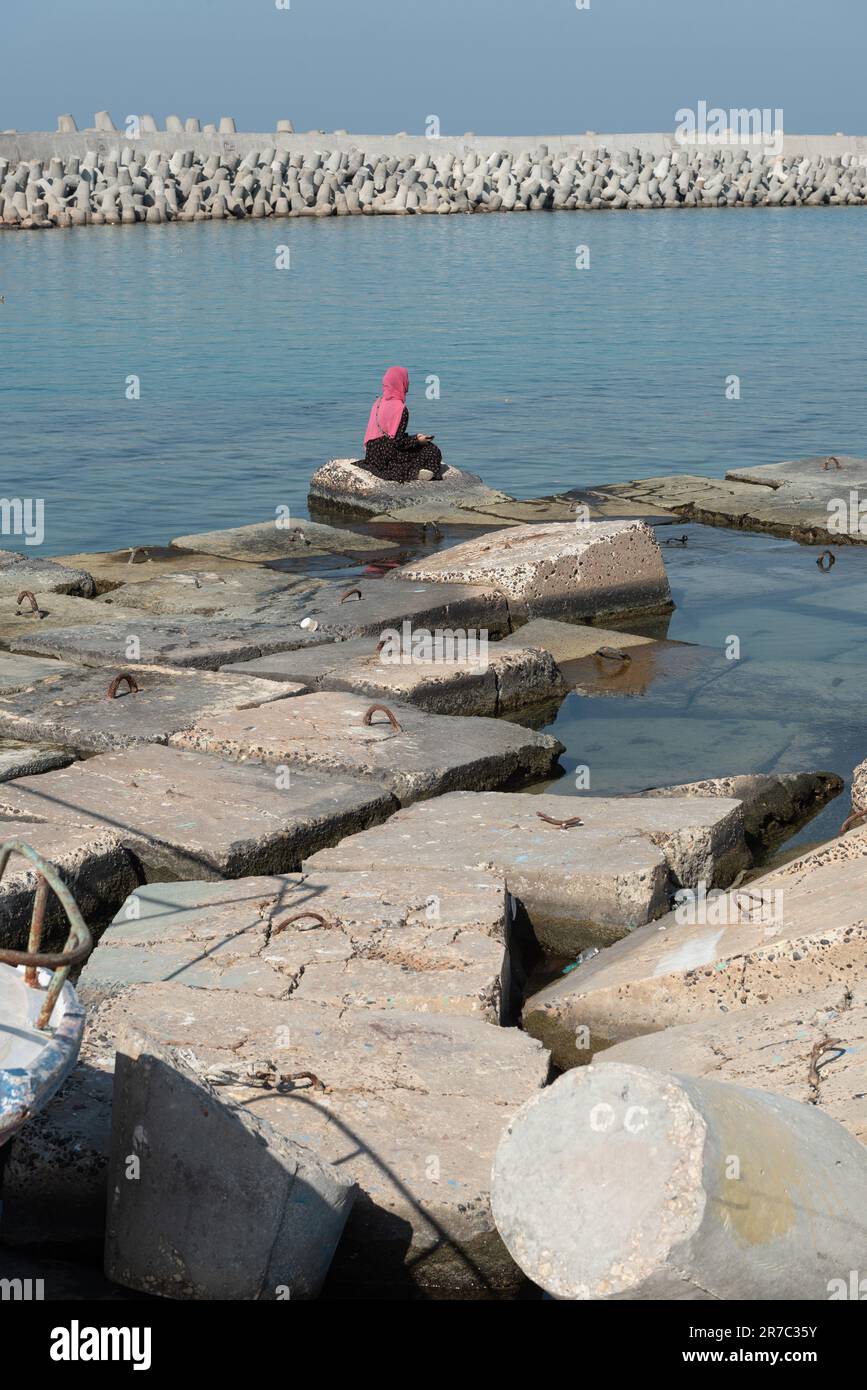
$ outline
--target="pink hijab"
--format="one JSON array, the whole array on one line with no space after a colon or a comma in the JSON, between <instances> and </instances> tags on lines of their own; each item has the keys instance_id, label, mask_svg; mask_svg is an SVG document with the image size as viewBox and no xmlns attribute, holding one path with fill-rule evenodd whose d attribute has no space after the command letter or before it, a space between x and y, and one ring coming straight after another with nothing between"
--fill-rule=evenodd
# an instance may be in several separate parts
<instances>
[{"instance_id":1,"label":"pink hijab","mask_svg":"<svg viewBox=\"0 0 867 1390\"><path fill-rule=\"evenodd\" d=\"M409 385L408 371L401 367L391 367L386 371L382 380L383 392L382 396L377 398L372 407L364 440L365 446L371 440L384 435L395 437L399 426Z\"/></svg>"}]
</instances>

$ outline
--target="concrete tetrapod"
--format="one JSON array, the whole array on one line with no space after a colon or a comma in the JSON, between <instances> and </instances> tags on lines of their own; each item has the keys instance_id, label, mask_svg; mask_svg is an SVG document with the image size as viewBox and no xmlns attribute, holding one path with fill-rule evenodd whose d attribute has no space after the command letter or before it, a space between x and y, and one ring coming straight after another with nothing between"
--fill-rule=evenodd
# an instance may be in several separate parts
<instances>
[{"instance_id":1,"label":"concrete tetrapod","mask_svg":"<svg viewBox=\"0 0 867 1390\"><path fill-rule=\"evenodd\" d=\"M499 1234L523 1272L559 1300L821 1300L867 1260L867 1151L835 1121L813 1106L734 1085L661 1074L636 1066L603 1062L568 1072L523 1105L511 1121L498 1146L492 1173L492 1207Z\"/></svg>"}]
</instances>

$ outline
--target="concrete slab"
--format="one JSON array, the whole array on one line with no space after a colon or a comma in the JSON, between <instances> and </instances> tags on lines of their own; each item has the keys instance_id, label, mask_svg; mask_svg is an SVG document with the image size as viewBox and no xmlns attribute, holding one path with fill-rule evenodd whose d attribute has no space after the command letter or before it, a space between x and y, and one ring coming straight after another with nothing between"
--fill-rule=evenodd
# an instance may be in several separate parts
<instances>
[{"instance_id":1,"label":"concrete slab","mask_svg":"<svg viewBox=\"0 0 867 1390\"><path fill-rule=\"evenodd\" d=\"M632 614L666 612L672 607L670 589L659 547L651 529L642 522L602 522L579 526L563 524L521 526L477 538L447 550L411 562L388 575L387 583L409 581L486 584L505 593L513 612L523 617L549 617L600 622Z\"/></svg>"},{"instance_id":2,"label":"concrete slab","mask_svg":"<svg viewBox=\"0 0 867 1390\"><path fill-rule=\"evenodd\" d=\"M115 1038L129 1027L144 1028L166 1044L179 1049L196 1072L288 1138L314 1151L321 1161L335 1164L360 1190L328 1281L333 1293L447 1296L513 1294L521 1279L496 1234L489 1206L490 1163L504 1124L515 1107L545 1084L549 1067L546 1050L518 1030L497 1028L473 1018L327 1006L298 1000L276 1001L228 991L191 990L179 984L155 984L122 991L91 1010L90 1027Z\"/></svg>"},{"instance_id":3,"label":"concrete slab","mask_svg":"<svg viewBox=\"0 0 867 1390\"><path fill-rule=\"evenodd\" d=\"M501 645L505 647L540 647L548 651L558 663L568 662L591 656L601 648L607 646L626 650L635 646L653 645L654 639L647 636L624 633L595 626L560 622L554 619L534 618L503 639Z\"/></svg>"},{"instance_id":4,"label":"concrete slab","mask_svg":"<svg viewBox=\"0 0 867 1390\"><path fill-rule=\"evenodd\" d=\"M34 685L44 679L71 673L79 668L70 663L63 663L45 658L28 657L18 654L0 652L0 696L10 695Z\"/></svg>"},{"instance_id":5,"label":"concrete slab","mask_svg":"<svg viewBox=\"0 0 867 1390\"><path fill-rule=\"evenodd\" d=\"M109 919L140 880L133 863L123 850L120 836L106 823L98 828L65 823L48 823L37 813L18 815L5 804L0 811L0 844L15 839L23 841L52 863L72 893L86 921L94 925ZM12 855L0 883L0 946L17 950L25 950L38 878L23 857ZM44 944L46 949L57 949L65 942L68 931L67 918L54 896L50 893L46 907ZM0 789L0 798L16 795L20 783L4 783ZM49 772L32 779L34 784L63 773Z\"/></svg>"},{"instance_id":6,"label":"concrete slab","mask_svg":"<svg viewBox=\"0 0 867 1390\"><path fill-rule=\"evenodd\" d=\"M381 864L410 867L420 862L443 871L492 870L504 874L510 892L523 904L538 941L552 954L572 954L589 946L611 943L665 912L673 888L701 881L727 883L748 861L743 840L741 803L719 800L664 800L582 797L570 800L552 795L456 792L399 812L383 828L355 836L305 862L305 870L347 870ZM581 824L561 829L558 822L580 816Z\"/></svg>"},{"instance_id":7,"label":"concrete slab","mask_svg":"<svg viewBox=\"0 0 867 1390\"><path fill-rule=\"evenodd\" d=\"M657 699L669 697L684 699L684 691L700 678L713 673L721 658L716 651L682 642L656 641L639 644L623 644L614 633L612 642L598 645L594 653L581 659L561 663L564 677L572 689L582 696L597 699L631 699L651 694Z\"/></svg>"},{"instance_id":8,"label":"concrete slab","mask_svg":"<svg viewBox=\"0 0 867 1390\"><path fill-rule=\"evenodd\" d=\"M175 748L147 745L135 749L98 755L61 770L1 785L0 816L34 821L41 826L43 846L71 827L111 830L132 855L140 870L136 881L169 878L215 879L296 870L306 855L388 815L395 805L390 795L364 782L304 769L283 772L252 763L243 765ZM136 883L132 882L112 904L113 913ZM55 863L57 854L44 850Z\"/></svg>"},{"instance_id":9,"label":"concrete slab","mask_svg":"<svg viewBox=\"0 0 867 1390\"><path fill-rule=\"evenodd\" d=\"M335 459L328 462L315 472L310 482L307 501L311 515L328 514L369 517L386 513L393 514L408 506L418 513L420 508L431 506L433 518L438 508L474 506L483 510L492 504L513 502L507 495L488 488L479 476L447 465L442 480L435 482L418 481L405 484L390 482L378 478L352 459Z\"/></svg>"},{"instance_id":10,"label":"concrete slab","mask_svg":"<svg viewBox=\"0 0 867 1390\"><path fill-rule=\"evenodd\" d=\"M74 626L27 628L27 637L8 639L12 650L30 655L52 656L91 666L126 667L132 662L216 670L228 662L248 660L271 652L319 644L326 636L293 624L255 621L248 618L155 618L133 609L121 615L104 604L95 603L91 605L105 620Z\"/></svg>"},{"instance_id":11,"label":"concrete slab","mask_svg":"<svg viewBox=\"0 0 867 1390\"><path fill-rule=\"evenodd\" d=\"M843 790L843 780L833 772L816 772L781 774L746 774L738 776L706 779L697 782L650 790L643 794L652 797L678 796L723 797L742 801L744 810L744 831L748 847L756 858L764 855L792 836L826 804Z\"/></svg>"},{"instance_id":12,"label":"concrete slab","mask_svg":"<svg viewBox=\"0 0 867 1390\"><path fill-rule=\"evenodd\" d=\"M306 561L324 555L344 558L353 562L366 561L375 556L394 554L400 549L395 542L301 518L292 518L285 524L273 521L179 537L172 541L171 546L237 560L263 562L291 559Z\"/></svg>"},{"instance_id":13,"label":"concrete slab","mask_svg":"<svg viewBox=\"0 0 867 1390\"><path fill-rule=\"evenodd\" d=\"M121 550L102 552L84 552L57 558L56 562L74 568L82 568L91 573L98 596L120 586L152 581L176 573L204 570L233 578L242 573L256 573L260 566L168 546L142 545Z\"/></svg>"},{"instance_id":14,"label":"concrete slab","mask_svg":"<svg viewBox=\"0 0 867 1390\"><path fill-rule=\"evenodd\" d=\"M492 1177L492 1202L499 1231L525 1272L557 1300L827 1300L836 1285L848 1291L849 1271L861 1269L867 1254L867 1234L860 1216L867 1196L867 1151L821 1110L760 1091L703 1079L668 1076L624 1063L605 1062L567 1074L526 1102L510 1123L497 1150Z\"/></svg>"},{"instance_id":15,"label":"concrete slab","mask_svg":"<svg viewBox=\"0 0 867 1390\"><path fill-rule=\"evenodd\" d=\"M10 781L18 777L34 775L69 765L76 756L69 751L40 745L25 744L14 740L0 739L0 782Z\"/></svg>"},{"instance_id":16,"label":"concrete slab","mask_svg":"<svg viewBox=\"0 0 867 1390\"><path fill-rule=\"evenodd\" d=\"M521 524L575 521L575 504L568 497L556 495L545 498L490 500L474 503L469 500L466 504L446 502L436 506L436 499L427 494L423 501L413 504L405 503L370 519L375 523L397 520L407 523L414 522L422 526L453 527L460 530L477 527L488 530Z\"/></svg>"},{"instance_id":17,"label":"concrete slab","mask_svg":"<svg viewBox=\"0 0 867 1390\"><path fill-rule=\"evenodd\" d=\"M36 594L39 613L34 612L27 601L18 606L12 601L0 614L0 642L7 647L30 637L40 637L59 628L67 629L81 627L88 628L103 623L116 622L123 618L129 621L138 621L140 615L133 610L111 611L85 598L63 594Z\"/></svg>"},{"instance_id":18,"label":"concrete slab","mask_svg":"<svg viewBox=\"0 0 867 1390\"><path fill-rule=\"evenodd\" d=\"M410 640L405 645L406 665L387 660L376 650L379 644L374 636L321 646L307 651L278 654L249 663L233 663L221 669L227 673L258 675L274 679L280 670L305 671L304 676L294 676L312 689L343 690L382 699L394 699L440 714L494 716L540 702L564 697L567 688L555 660L545 650L492 644L479 658L430 660L414 657Z\"/></svg>"},{"instance_id":19,"label":"concrete slab","mask_svg":"<svg viewBox=\"0 0 867 1390\"><path fill-rule=\"evenodd\" d=\"M563 747L556 739L501 720L439 716L394 702L390 708L399 728L394 728L386 713L380 712L365 722L371 706L366 698L323 690L252 710L204 717L169 739L173 746L241 761L253 759L272 765L311 768L370 781L389 791L402 805L460 787L480 790L549 776Z\"/></svg>"},{"instance_id":20,"label":"concrete slab","mask_svg":"<svg viewBox=\"0 0 867 1390\"><path fill-rule=\"evenodd\" d=\"M508 921L504 882L481 872L460 885L444 883L440 874L425 870L412 876L387 871L376 873L294 875L246 878L229 882L154 883L138 888L124 904L83 969L76 988L87 1007L119 988L145 982L174 981L193 988L230 989L273 998L299 998L332 1004L469 1015L499 1024L508 983L504 950Z\"/></svg>"},{"instance_id":21,"label":"concrete slab","mask_svg":"<svg viewBox=\"0 0 867 1390\"><path fill-rule=\"evenodd\" d=\"M41 594L56 593L73 594L88 598L94 594L95 588L92 576L85 570L69 568L58 563L32 554L3 549L0 552L0 597L15 596L24 589L34 592L38 600Z\"/></svg>"},{"instance_id":22,"label":"concrete slab","mask_svg":"<svg viewBox=\"0 0 867 1390\"><path fill-rule=\"evenodd\" d=\"M715 1015L616 1044L602 1055L603 1060L755 1087L807 1104L816 1104L861 1142L867 1144L867 997L858 978L850 978L843 988L831 986L733 1012L723 1017Z\"/></svg>"},{"instance_id":23,"label":"concrete slab","mask_svg":"<svg viewBox=\"0 0 867 1390\"><path fill-rule=\"evenodd\" d=\"M522 1020L527 1031L546 1042L560 1067L577 1066L616 1042L701 1018L714 1018L820 988L833 987L841 994L862 971L867 951L867 931L863 903L867 871L867 834L854 831L842 839L798 858L734 891L689 899L659 921L650 923L533 995L525 1004Z\"/></svg>"},{"instance_id":24,"label":"concrete slab","mask_svg":"<svg viewBox=\"0 0 867 1390\"><path fill-rule=\"evenodd\" d=\"M349 586L329 585L322 588L304 604L277 598L263 608L258 616L265 622L282 624L288 631L297 632L300 621L315 625L313 632L319 639L340 640L375 634L379 638L387 630L400 630L404 621L411 622L413 629L444 630L485 633L491 641L512 631L509 606L504 595L488 586L460 584L451 585L427 583L394 585L381 578L361 578ZM284 649L303 644L286 641Z\"/></svg>"},{"instance_id":25,"label":"concrete slab","mask_svg":"<svg viewBox=\"0 0 867 1390\"><path fill-rule=\"evenodd\" d=\"M139 609L159 615L221 616L239 613L252 614L263 604L279 595L303 601L314 594L321 581L306 578L299 579L270 570L239 567L238 573L220 572L206 568L181 570L147 580L139 580L114 589L98 598L97 602L108 607L118 606L127 609Z\"/></svg>"},{"instance_id":26,"label":"concrete slab","mask_svg":"<svg viewBox=\"0 0 867 1390\"><path fill-rule=\"evenodd\" d=\"M134 678L136 690L121 680L114 698L106 697L115 684L106 671L80 667L64 670L15 695L0 696L0 735L21 740L40 739L80 751L98 752L150 743L165 743L171 735L197 722L201 717L255 708L258 704L281 700L305 691L300 683L265 681L252 676L228 676L206 672L137 665L120 669Z\"/></svg>"},{"instance_id":27,"label":"concrete slab","mask_svg":"<svg viewBox=\"0 0 867 1390\"><path fill-rule=\"evenodd\" d=\"M303 1146L275 1132L267 1121L220 1094L197 1075L175 1048L167 1047L139 1030L119 1039L115 1074L105 1256L105 1272L119 1283L145 1293L178 1299L269 1301L314 1299L319 1294L355 1197L355 1183ZM130 1173L130 1155L139 1159L135 1174Z\"/></svg>"}]
</instances>

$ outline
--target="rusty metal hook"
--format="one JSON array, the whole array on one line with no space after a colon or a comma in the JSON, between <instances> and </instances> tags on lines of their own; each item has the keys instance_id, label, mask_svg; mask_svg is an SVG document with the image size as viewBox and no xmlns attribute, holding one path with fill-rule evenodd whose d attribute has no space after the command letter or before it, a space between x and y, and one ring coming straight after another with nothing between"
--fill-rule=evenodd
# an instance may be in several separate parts
<instances>
[{"instance_id":1,"label":"rusty metal hook","mask_svg":"<svg viewBox=\"0 0 867 1390\"><path fill-rule=\"evenodd\" d=\"M362 597L362 591L356 587L345 590L340 599L340 604L351 598L355 594L360 601Z\"/></svg>"},{"instance_id":2,"label":"rusty metal hook","mask_svg":"<svg viewBox=\"0 0 867 1390\"><path fill-rule=\"evenodd\" d=\"M575 817L563 820L559 820L541 812L536 812L537 817L546 823L559 828L564 829L572 828L578 826L583 826L584 822L580 817Z\"/></svg>"},{"instance_id":3,"label":"rusty metal hook","mask_svg":"<svg viewBox=\"0 0 867 1390\"><path fill-rule=\"evenodd\" d=\"M372 725L372 717L375 712L381 712L385 714L389 720L393 730L398 733L402 731L400 724L391 710L383 704L373 704L365 713L362 720L362 724L366 726Z\"/></svg>"},{"instance_id":4,"label":"rusty metal hook","mask_svg":"<svg viewBox=\"0 0 867 1390\"><path fill-rule=\"evenodd\" d=\"M830 471L830 465L833 464L838 471L844 467L836 456L826 456L822 462L822 467L823 471Z\"/></svg>"},{"instance_id":5,"label":"rusty metal hook","mask_svg":"<svg viewBox=\"0 0 867 1390\"><path fill-rule=\"evenodd\" d=\"M0 949L0 964L25 967L25 983L38 989L37 966L54 972L35 1026L43 1031L48 1025L58 997L72 966L83 962L93 950L93 941L73 896L58 874L56 868L25 842L11 838L0 845L0 880L11 856L18 853L30 862L37 872L37 887L32 913L27 952ZM40 948L49 888L58 898L70 924L70 930L62 952L41 952Z\"/></svg>"},{"instance_id":6,"label":"rusty metal hook","mask_svg":"<svg viewBox=\"0 0 867 1390\"><path fill-rule=\"evenodd\" d=\"M106 698L113 700L117 697L120 684L125 681L128 684L128 693L138 693L140 688L135 678L130 673L122 672L115 676L112 680L109 686Z\"/></svg>"},{"instance_id":7,"label":"rusty metal hook","mask_svg":"<svg viewBox=\"0 0 867 1390\"><path fill-rule=\"evenodd\" d=\"M41 617L43 612L40 609L34 593L31 591L24 590L19 593L16 600L16 605L19 609L22 602L27 598L30 602L32 612Z\"/></svg>"},{"instance_id":8,"label":"rusty metal hook","mask_svg":"<svg viewBox=\"0 0 867 1390\"><path fill-rule=\"evenodd\" d=\"M818 567L822 570L826 572L836 563L836 558L831 550L827 549L821 552L816 562ZM828 561L827 565L822 562L827 557Z\"/></svg>"},{"instance_id":9,"label":"rusty metal hook","mask_svg":"<svg viewBox=\"0 0 867 1390\"><path fill-rule=\"evenodd\" d=\"M313 911L302 911L282 920L277 924L272 924L271 931L272 936L278 934L290 925L295 922L306 919L314 919L322 926L328 928L331 924L320 913Z\"/></svg>"},{"instance_id":10,"label":"rusty metal hook","mask_svg":"<svg viewBox=\"0 0 867 1390\"><path fill-rule=\"evenodd\" d=\"M849 816L843 823L839 832L840 835L846 833L849 829L862 822L867 818L867 808L854 807Z\"/></svg>"}]
</instances>

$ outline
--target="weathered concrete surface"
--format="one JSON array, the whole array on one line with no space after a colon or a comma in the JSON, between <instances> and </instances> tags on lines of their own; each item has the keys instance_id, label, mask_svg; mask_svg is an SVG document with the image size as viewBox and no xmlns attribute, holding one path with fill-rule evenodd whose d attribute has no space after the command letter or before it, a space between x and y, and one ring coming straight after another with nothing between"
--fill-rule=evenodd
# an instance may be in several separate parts
<instances>
[{"instance_id":1,"label":"weathered concrete surface","mask_svg":"<svg viewBox=\"0 0 867 1390\"><path fill-rule=\"evenodd\" d=\"M143 1029L165 1044L179 1049L194 1069L286 1137L305 1146L359 1184L360 1191L333 1266L329 1287L356 1293L496 1294L513 1293L521 1278L493 1228L489 1199L491 1160L508 1114L546 1082L549 1061L543 1047L516 1029L500 1029L473 1018L334 1007L295 1000L269 1000L242 993L189 989L179 984L148 984L120 992L90 1011L90 1028L115 1038L131 1027Z\"/></svg>"},{"instance_id":2,"label":"weathered concrete surface","mask_svg":"<svg viewBox=\"0 0 867 1390\"><path fill-rule=\"evenodd\" d=\"M752 1086L818 1106L863 1143L867 1143L867 995L854 969L845 987L829 987L734 1012L725 1017L715 1015L620 1043L608 1050L600 1060L632 1064L657 1070Z\"/></svg>"},{"instance_id":3,"label":"weathered concrete surface","mask_svg":"<svg viewBox=\"0 0 867 1390\"><path fill-rule=\"evenodd\" d=\"M261 764L239 765L210 756L157 745L145 745L134 749L98 755L66 768L0 786L0 815L34 821L40 826L41 849L57 863L50 847L69 827L85 827L79 838L87 845L95 827L113 832L138 863L141 877L125 884L121 895L112 894L114 912L140 878L218 878L296 870L306 855L388 815L395 803L388 794L367 783L302 768L283 775Z\"/></svg>"},{"instance_id":4,"label":"weathered concrete surface","mask_svg":"<svg viewBox=\"0 0 867 1390\"><path fill-rule=\"evenodd\" d=\"M79 595L88 599L94 594L95 588L92 576L85 570L68 568L56 562L21 552L3 549L0 552L0 597L15 596L24 589L34 592L38 600L41 593L57 593Z\"/></svg>"},{"instance_id":5,"label":"weathered concrete surface","mask_svg":"<svg viewBox=\"0 0 867 1390\"><path fill-rule=\"evenodd\" d=\"M189 569L127 584L102 595L96 601L108 607L118 606L128 609L140 609L159 615L213 616L254 613L256 609L278 595L302 600L314 594L320 581L306 579L300 580L274 571L257 568L246 569L239 566L237 574L201 569Z\"/></svg>"},{"instance_id":6,"label":"weathered concrete surface","mask_svg":"<svg viewBox=\"0 0 867 1390\"><path fill-rule=\"evenodd\" d=\"M57 558L57 562L73 568L82 568L92 574L98 596L120 586L151 581L177 573L204 570L231 578L243 573L255 574L260 566L168 546L145 545L121 550L102 552L84 552Z\"/></svg>"},{"instance_id":7,"label":"weathered concrete surface","mask_svg":"<svg viewBox=\"0 0 867 1390\"><path fill-rule=\"evenodd\" d=\"M651 797L720 796L741 801L744 809L744 830L747 844L755 857L765 854L787 839L811 819L830 800L843 790L843 780L834 773L818 771L806 773L778 774L752 774L703 780L693 783L649 790L643 794Z\"/></svg>"},{"instance_id":8,"label":"weathered concrete surface","mask_svg":"<svg viewBox=\"0 0 867 1390\"><path fill-rule=\"evenodd\" d=\"M274 521L178 537L169 543L173 546L235 560L263 562L291 559L308 560L325 555L345 558L352 561L367 560L372 556L397 552L400 547L394 542L300 518L292 519L280 526Z\"/></svg>"},{"instance_id":9,"label":"weathered concrete surface","mask_svg":"<svg viewBox=\"0 0 867 1390\"><path fill-rule=\"evenodd\" d=\"M68 765L75 758L70 751L38 745L26 744L14 740L0 739L0 782L10 781L18 777L33 775Z\"/></svg>"},{"instance_id":10,"label":"weathered concrete surface","mask_svg":"<svg viewBox=\"0 0 867 1390\"><path fill-rule=\"evenodd\" d=\"M623 633L594 626L561 622L552 619L534 618L498 644L505 647L540 647L548 651L558 663L570 662L591 656L602 647L607 646L624 650L635 646L653 645L654 639L646 636Z\"/></svg>"},{"instance_id":11,"label":"weathered concrete surface","mask_svg":"<svg viewBox=\"0 0 867 1390\"><path fill-rule=\"evenodd\" d=\"M171 745L238 760L255 759L268 764L310 768L371 781L386 789L403 804L459 788L484 790L518 781L537 780L549 774L564 746L556 739L504 721L478 718L465 719L436 715L394 702L392 711L400 727L396 731L383 711L373 716L371 724L363 722L371 704L366 698L323 690L254 709L200 718L191 727L171 736Z\"/></svg>"},{"instance_id":12,"label":"weathered concrete surface","mask_svg":"<svg viewBox=\"0 0 867 1390\"><path fill-rule=\"evenodd\" d=\"M504 533L489 534L450 549L414 561L390 573L386 582L416 581L485 584L504 592L514 613L524 617L563 617L598 621L637 613L666 611L672 607L670 589L659 547L651 529L642 522L602 522L579 526L563 524L517 526Z\"/></svg>"},{"instance_id":13,"label":"weathered concrete surface","mask_svg":"<svg viewBox=\"0 0 867 1390\"><path fill-rule=\"evenodd\" d=\"M365 517L397 513L410 506L417 515L420 509L432 507L431 519L441 507L475 508L484 511L493 504L513 502L507 495L487 487L478 475L446 465L444 476L439 482L416 481L404 484L391 482L378 478L359 463L350 459L334 459L321 466L311 477L307 501L312 515L332 513Z\"/></svg>"},{"instance_id":14,"label":"weathered concrete surface","mask_svg":"<svg viewBox=\"0 0 867 1390\"><path fill-rule=\"evenodd\" d=\"M319 1294L355 1197L354 1183L302 1145L275 1132L266 1120L216 1092L172 1049L137 1030L119 1039L115 1071L105 1253L105 1272L117 1282L145 1293L194 1300L309 1300ZM136 1174L130 1176L130 1155L139 1160Z\"/></svg>"},{"instance_id":15,"label":"weathered concrete surface","mask_svg":"<svg viewBox=\"0 0 867 1390\"><path fill-rule=\"evenodd\" d=\"M122 907L82 971L76 988L88 1007L117 988L147 982L170 981L197 988L237 990L272 998L294 998L334 1004L469 1015L499 1024L509 984L503 950L509 922L503 879L482 872L454 885L435 872L421 871L410 876L385 870L377 873L319 874L248 878L227 882L154 883L138 888Z\"/></svg>"},{"instance_id":16,"label":"weathered concrete surface","mask_svg":"<svg viewBox=\"0 0 867 1390\"><path fill-rule=\"evenodd\" d=\"M867 1194L867 1150L818 1108L743 1087L658 1074L640 1067L604 1062L566 1075L526 1103L510 1123L497 1150L492 1178L492 1201L498 1228L508 1248L527 1275L560 1300L828 1300L833 1281L865 1266L867 1241L863 1212Z\"/></svg>"},{"instance_id":17,"label":"weathered concrete surface","mask_svg":"<svg viewBox=\"0 0 867 1390\"><path fill-rule=\"evenodd\" d=\"M848 504L850 490L867 494L867 461L841 455L819 456L727 472L724 480L687 475L668 475L601 487L597 491L612 498L661 506L681 516L697 522L765 532L810 543L831 544L863 543L867 538L867 527L862 533L857 503L851 515L852 525L835 523L841 501Z\"/></svg>"},{"instance_id":18,"label":"weathered concrete surface","mask_svg":"<svg viewBox=\"0 0 867 1390\"><path fill-rule=\"evenodd\" d=\"M471 501L465 504L448 502L439 506L435 505L437 494L424 494L424 500L410 505L400 503L392 510L370 518L373 523L393 520L446 527L492 529L526 523L575 521L575 504L566 496L554 495L547 497L528 499L514 499L505 497L500 501L486 501L477 505Z\"/></svg>"},{"instance_id":19,"label":"weathered concrete surface","mask_svg":"<svg viewBox=\"0 0 867 1390\"><path fill-rule=\"evenodd\" d=\"M10 695L27 688L46 678L52 678L71 673L80 668L68 663L63 663L45 658L26 657L22 655L0 652L0 696Z\"/></svg>"},{"instance_id":20,"label":"weathered concrete surface","mask_svg":"<svg viewBox=\"0 0 867 1390\"><path fill-rule=\"evenodd\" d=\"M510 892L523 904L538 941L552 954L571 954L593 945L606 945L665 913L673 888L701 881L727 883L749 860L744 844L741 803L723 800L612 798L457 792L397 813L385 826L357 835L305 862L306 870L347 870L379 864L410 868L419 862L442 871L492 870L504 874ZM560 821L578 816L583 824L564 829L544 821L539 814Z\"/></svg>"},{"instance_id":21,"label":"weathered concrete surface","mask_svg":"<svg viewBox=\"0 0 867 1390\"><path fill-rule=\"evenodd\" d=\"M229 662L247 660L276 651L318 644L325 636L285 622L262 622L244 618L159 618L143 614L141 610L129 610L120 615L106 605L93 602L92 609L104 619L74 627L27 627L28 637L6 638L14 651L61 658L87 665L125 668L134 660L143 664L180 666L214 670ZM138 657L130 658L131 638L136 640Z\"/></svg>"},{"instance_id":22,"label":"weathered concrete surface","mask_svg":"<svg viewBox=\"0 0 867 1390\"><path fill-rule=\"evenodd\" d=\"M374 634L379 638L386 630L400 630L404 620L411 622L413 629L483 631L493 640L512 631L509 606L504 595L489 586L429 584L393 585L380 578L363 578L353 582L348 588L341 585L325 585L305 604L277 598L264 607L258 615L264 622L283 625L287 632L284 651L303 644L290 639L302 621L315 624L313 635L321 640L339 640Z\"/></svg>"},{"instance_id":23,"label":"weathered concrete surface","mask_svg":"<svg viewBox=\"0 0 867 1390\"><path fill-rule=\"evenodd\" d=\"M13 647L19 640L43 636L59 628L89 627L104 623L117 622L121 619L131 622L139 620L140 615L132 609L112 612L88 599L66 594L41 593L36 592L39 614L33 612L28 600L17 607L13 597L4 601L5 606L0 612L0 643Z\"/></svg>"},{"instance_id":24,"label":"weathered concrete surface","mask_svg":"<svg viewBox=\"0 0 867 1390\"><path fill-rule=\"evenodd\" d=\"M867 759L856 766L853 771L851 789L851 813L857 816L863 811L867 811Z\"/></svg>"},{"instance_id":25,"label":"weathered concrete surface","mask_svg":"<svg viewBox=\"0 0 867 1390\"><path fill-rule=\"evenodd\" d=\"M682 906L659 921L645 926L526 1000L523 1015L524 1028L549 1046L559 1066L573 1066L589 1061L592 1054L622 1040L705 1017L720 1019L731 1012L823 988L834 988L840 995L863 971L867 948L864 891L867 880L867 833L855 831L739 888Z\"/></svg>"},{"instance_id":26,"label":"weathered concrete surface","mask_svg":"<svg viewBox=\"0 0 867 1390\"><path fill-rule=\"evenodd\" d=\"M438 714L494 716L540 702L564 697L566 684L552 655L540 648L491 644L482 655L436 661L413 657L410 643L406 644L407 665L385 660L378 652L375 636L319 646L313 650L278 654L248 663L235 663L222 668L225 673L257 675L276 680L280 671L304 671L304 675L291 676L313 689L343 690L382 699L396 699Z\"/></svg>"},{"instance_id":27,"label":"weathered concrete surface","mask_svg":"<svg viewBox=\"0 0 867 1390\"><path fill-rule=\"evenodd\" d=\"M228 676L206 672L136 665L130 670L139 688L133 691L123 682L114 698L106 698L111 684L108 672L91 668L63 668L56 677L43 677L37 684L12 696L0 696L0 736L18 739L42 739L76 750L97 752L155 742L167 743L169 736L196 723L201 717L254 708L260 704L297 695L306 688L299 683L266 681L250 676Z\"/></svg>"},{"instance_id":28,"label":"weathered concrete surface","mask_svg":"<svg viewBox=\"0 0 867 1390\"><path fill-rule=\"evenodd\" d=\"M66 823L48 823L35 811L18 815L7 803L0 806L0 844L13 839L22 840L52 863L73 894L86 921L93 923L104 921L113 914L140 880L133 863L123 850L120 836L108 822L98 828ZM22 856L12 855L0 883L0 947L25 950L37 881L36 873ZM62 946L68 932L67 919L53 894L49 894L45 919L46 926L45 945ZM18 782L0 785L0 803L18 794ZM35 784L45 783L50 778L66 775L64 771L45 773L30 780Z\"/></svg>"}]
</instances>

